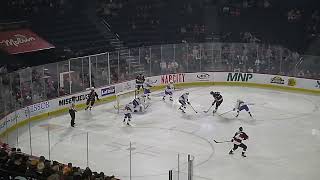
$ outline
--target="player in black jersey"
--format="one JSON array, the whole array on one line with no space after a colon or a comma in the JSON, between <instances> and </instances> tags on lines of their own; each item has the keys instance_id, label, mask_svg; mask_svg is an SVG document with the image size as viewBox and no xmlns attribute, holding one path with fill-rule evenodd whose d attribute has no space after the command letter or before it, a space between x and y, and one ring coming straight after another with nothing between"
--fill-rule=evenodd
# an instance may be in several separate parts
<instances>
[{"instance_id":1,"label":"player in black jersey","mask_svg":"<svg viewBox=\"0 0 320 180\"><path fill-rule=\"evenodd\" d=\"M87 109L91 110L94 104L96 99L99 100L100 100L97 93L95 92L94 88L92 88L90 94L89 92L88 98L86 104L88 106L84 109L87 110Z\"/></svg>"},{"instance_id":2,"label":"player in black jersey","mask_svg":"<svg viewBox=\"0 0 320 180\"><path fill-rule=\"evenodd\" d=\"M219 93L221 92L215 92L211 91L210 93L214 98L214 103L213 101L212 106L216 105L215 110L214 108L213 113L215 113L218 109L221 104L222 104L223 100L223 98L221 94Z\"/></svg>"}]
</instances>

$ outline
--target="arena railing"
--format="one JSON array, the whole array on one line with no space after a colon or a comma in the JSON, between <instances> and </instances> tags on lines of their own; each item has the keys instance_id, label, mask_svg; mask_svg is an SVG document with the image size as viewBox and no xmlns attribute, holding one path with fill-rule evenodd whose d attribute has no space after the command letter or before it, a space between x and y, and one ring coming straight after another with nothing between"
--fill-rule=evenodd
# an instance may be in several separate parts
<instances>
[{"instance_id":1,"label":"arena railing","mask_svg":"<svg viewBox=\"0 0 320 180\"><path fill-rule=\"evenodd\" d=\"M282 47L257 44L229 43L200 43L188 44L171 44L148 47L143 47L104 53L69 59L65 61L37 66L24 69L0 76L0 89L1 93L0 98L0 118L14 111L26 106L51 99L68 95L84 91L91 87L100 87L134 79L137 74L142 73L146 76L152 76L173 73L211 71L234 71L249 72L292 76L316 79L320 78L320 57L315 56L301 55ZM26 131L27 127L22 127L10 136L3 140L13 146L17 146L18 142L29 141L27 137L20 137L23 139L18 139L20 133ZM79 139L88 144L87 136L79 129ZM48 125L48 137L52 139L57 138L50 132L50 128ZM43 153L34 148L35 154ZM30 148L30 153L32 156L32 149ZM48 156L50 160L50 152ZM12 140L10 143L8 139Z\"/></svg>"},{"instance_id":2,"label":"arena railing","mask_svg":"<svg viewBox=\"0 0 320 180\"><path fill-rule=\"evenodd\" d=\"M112 84L134 78L138 73L142 73L147 76L181 72L218 71L236 71L295 76L310 78L320 78L320 57L303 55L291 51L283 47L251 43L195 43L189 44L186 43L182 44L171 44L147 47L142 47L75 58L60 62L42 65L24 69L0 76L0 88L1 92L0 101L0 118L11 112L19 108L35 103L62 96L82 91L90 87L97 87Z\"/></svg>"}]
</instances>

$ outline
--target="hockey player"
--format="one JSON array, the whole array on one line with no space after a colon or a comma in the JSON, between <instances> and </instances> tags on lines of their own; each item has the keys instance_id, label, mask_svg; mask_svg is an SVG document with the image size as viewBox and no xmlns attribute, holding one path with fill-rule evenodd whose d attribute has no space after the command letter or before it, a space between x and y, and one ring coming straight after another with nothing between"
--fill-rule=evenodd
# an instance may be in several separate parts
<instances>
[{"instance_id":1,"label":"hockey player","mask_svg":"<svg viewBox=\"0 0 320 180\"><path fill-rule=\"evenodd\" d=\"M144 88L143 85L145 81L145 77L141 74L139 74L136 78L136 87L139 92L140 88Z\"/></svg>"},{"instance_id":2,"label":"hockey player","mask_svg":"<svg viewBox=\"0 0 320 180\"><path fill-rule=\"evenodd\" d=\"M142 112L144 108L142 104L143 102L143 97L138 97L136 98L132 101L133 107L134 112Z\"/></svg>"},{"instance_id":3,"label":"hockey player","mask_svg":"<svg viewBox=\"0 0 320 180\"><path fill-rule=\"evenodd\" d=\"M170 84L167 85L164 93L163 100L165 100L165 98L168 94L169 96L170 101L173 101L172 94L173 96L174 87L173 82L171 79Z\"/></svg>"},{"instance_id":4,"label":"hockey player","mask_svg":"<svg viewBox=\"0 0 320 180\"><path fill-rule=\"evenodd\" d=\"M182 105L179 107L179 111L180 110L184 113L185 113L186 105L187 104L191 105L190 104L190 103L188 99L189 93L190 92L187 92L183 94L179 97L179 103Z\"/></svg>"},{"instance_id":5,"label":"hockey player","mask_svg":"<svg viewBox=\"0 0 320 180\"><path fill-rule=\"evenodd\" d=\"M214 102L212 104L213 107L215 103L216 105L216 106L214 110L213 111L214 114L218 109L221 104L222 104L223 100L223 98L221 94L219 93L221 92L215 92L211 91L210 93L214 98Z\"/></svg>"},{"instance_id":6,"label":"hockey player","mask_svg":"<svg viewBox=\"0 0 320 180\"><path fill-rule=\"evenodd\" d=\"M247 104L243 101L238 99L236 103L235 108L234 107L233 111L237 110L237 114L236 117L240 116L239 115L239 112L243 110L246 110L251 117L252 117L252 115Z\"/></svg>"},{"instance_id":7,"label":"hockey player","mask_svg":"<svg viewBox=\"0 0 320 180\"><path fill-rule=\"evenodd\" d=\"M130 125L129 122L130 122L132 117L131 113L133 112L133 105L134 104L130 103L126 105L124 109L124 118L123 123L127 123L125 124Z\"/></svg>"},{"instance_id":8,"label":"hockey player","mask_svg":"<svg viewBox=\"0 0 320 180\"><path fill-rule=\"evenodd\" d=\"M86 103L87 107L84 109L87 110L87 109L91 110L94 104L96 99L99 100L100 100L98 96L93 87L92 86L91 91L88 96L87 102Z\"/></svg>"},{"instance_id":9,"label":"hockey player","mask_svg":"<svg viewBox=\"0 0 320 180\"><path fill-rule=\"evenodd\" d=\"M148 98L147 99L151 100L150 96L151 90L150 92L150 87L152 87L150 80L151 79L147 79L143 84L144 91L144 95Z\"/></svg>"},{"instance_id":10,"label":"hockey player","mask_svg":"<svg viewBox=\"0 0 320 180\"><path fill-rule=\"evenodd\" d=\"M234 145L232 149L230 150L229 154L233 154L234 151L239 147L241 147L243 149L242 153L242 157L246 157L246 156L245 152L246 154L247 147L246 145L242 143L242 141L247 140L249 138L247 134L244 131L243 133L243 129L244 128L240 127L238 132L236 132L232 140L231 141Z\"/></svg>"}]
</instances>

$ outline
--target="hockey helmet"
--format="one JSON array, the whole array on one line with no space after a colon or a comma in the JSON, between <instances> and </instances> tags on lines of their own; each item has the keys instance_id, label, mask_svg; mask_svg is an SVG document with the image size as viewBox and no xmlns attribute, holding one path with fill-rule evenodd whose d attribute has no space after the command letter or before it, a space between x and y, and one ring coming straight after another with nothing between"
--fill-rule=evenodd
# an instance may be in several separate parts
<instances>
[{"instance_id":1,"label":"hockey helmet","mask_svg":"<svg viewBox=\"0 0 320 180\"><path fill-rule=\"evenodd\" d=\"M187 92L184 94L189 95L189 92Z\"/></svg>"},{"instance_id":2,"label":"hockey helmet","mask_svg":"<svg viewBox=\"0 0 320 180\"><path fill-rule=\"evenodd\" d=\"M170 80L169 83L172 84L173 84L173 80Z\"/></svg>"},{"instance_id":3,"label":"hockey helmet","mask_svg":"<svg viewBox=\"0 0 320 180\"><path fill-rule=\"evenodd\" d=\"M211 91L210 94L213 95L214 93L215 92Z\"/></svg>"},{"instance_id":4,"label":"hockey helmet","mask_svg":"<svg viewBox=\"0 0 320 180\"><path fill-rule=\"evenodd\" d=\"M243 131L243 127L239 127L239 131L243 132L241 131Z\"/></svg>"}]
</instances>

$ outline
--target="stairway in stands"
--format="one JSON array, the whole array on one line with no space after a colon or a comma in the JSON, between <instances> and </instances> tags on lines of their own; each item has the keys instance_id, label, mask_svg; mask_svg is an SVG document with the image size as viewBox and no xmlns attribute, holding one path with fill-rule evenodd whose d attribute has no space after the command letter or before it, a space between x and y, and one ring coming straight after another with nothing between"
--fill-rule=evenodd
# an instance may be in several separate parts
<instances>
[{"instance_id":1,"label":"stairway in stands","mask_svg":"<svg viewBox=\"0 0 320 180\"><path fill-rule=\"evenodd\" d=\"M119 51L120 62L124 61L127 63L129 72L128 73L133 75L144 74L144 65L140 64L139 60L139 56L130 53L130 49L126 46L125 46L123 41L121 41L119 36L118 34L114 34L113 38L110 39L110 44L114 47L115 51ZM102 22L106 28L110 33L111 34L112 33L111 28L111 27L105 19L101 19ZM113 66L117 66L117 64L111 64L111 69L112 67ZM111 62L117 62L112 60Z\"/></svg>"},{"instance_id":2,"label":"stairway in stands","mask_svg":"<svg viewBox=\"0 0 320 180\"><path fill-rule=\"evenodd\" d=\"M74 56L80 56L103 52L110 51L114 50L112 46L109 41L109 38L112 38L112 36L108 37L104 36L87 17L86 14L80 13L74 14L70 14L58 15L52 15L52 17L47 17L46 20L40 18L32 20L32 29L43 37L50 42L56 46L56 48L62 49L65 51L70 51L74 53L73 57Z\"/></svg>"}]
</instances>

